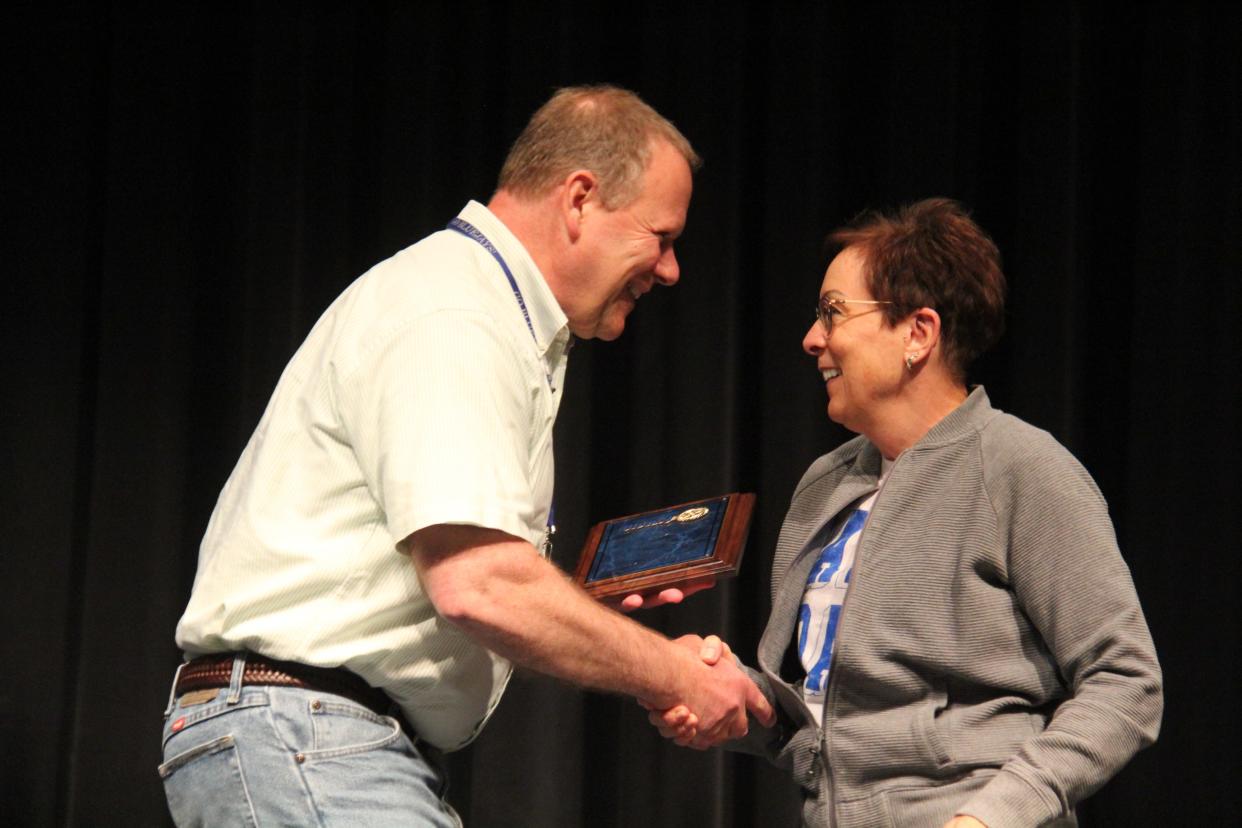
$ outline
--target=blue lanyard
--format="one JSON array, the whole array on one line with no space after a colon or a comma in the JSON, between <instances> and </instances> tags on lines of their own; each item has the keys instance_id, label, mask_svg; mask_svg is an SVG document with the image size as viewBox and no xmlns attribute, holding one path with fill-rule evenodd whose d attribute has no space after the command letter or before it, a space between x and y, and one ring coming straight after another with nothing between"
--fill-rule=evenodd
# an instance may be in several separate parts
<instances>
[{"instance_id":1,"label":"blue lanyard","mask_svg":"<svg viewBox=\"0 0 1242 828\"><path fill-rule=\"evenodd\" d=\"M448 223L447 228L460 233L477 242L495 258L507 278L533 340L538 348L538 340L533 329L533 324L519 287L510 269L499 251L481 231L473 225L460 217L455 217ZM545 531L544 548L545 555L550 555L552 538L556 531L554 519L554 503L549 508L549 514ZM544 371L549 387L553 391L552 374Z\"/></svg>"},{"instance_id":2,"label":"blue lanyard","mask_svg":"<svg viewBox=\"0 0 1242 828\"><path fill-rule=\"evenodd\" d=\"M532 337L538 347L538 341L533 329L533 325L523 297L519 287L509 267L498 250L480 230L460 217L455 217L447 225L448 229L454 230L476 241L494 257L499 264L508 280Z\"/></svg>"}]
</instances>

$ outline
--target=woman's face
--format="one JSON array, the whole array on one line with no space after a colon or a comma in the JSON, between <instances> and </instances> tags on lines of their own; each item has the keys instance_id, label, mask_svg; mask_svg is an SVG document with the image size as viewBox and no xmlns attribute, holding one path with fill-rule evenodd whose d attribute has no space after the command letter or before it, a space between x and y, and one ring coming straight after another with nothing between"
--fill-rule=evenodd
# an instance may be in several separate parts
<instances>
[{"instance_id":1,"label":"woman's face","mask_svg":"<svg viewBox=\"0 0 1242 828\"><path fill-rule=\"evenodd\" d=\"M803 340L803 351L814 357L825 382L828 398L827 412L831 419L851 430L866 435L874 425L881 423L903 385L904 360L908 336L903 326L888 326L881 305L853 304L849 300L874 301L864 278L864 257L854 248L847 248L836 256L828 268L821 287L820 298L847 300L831 309L833 322L831 335L818 320L812 323Z\"/></svg>"}]
</instances>

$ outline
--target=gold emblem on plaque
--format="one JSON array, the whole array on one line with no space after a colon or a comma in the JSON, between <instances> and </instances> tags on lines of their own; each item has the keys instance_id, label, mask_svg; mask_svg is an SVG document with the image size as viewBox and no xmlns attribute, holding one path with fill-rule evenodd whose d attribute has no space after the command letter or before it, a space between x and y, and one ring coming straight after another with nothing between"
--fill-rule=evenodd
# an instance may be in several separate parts
<instances>
[{"instance_id":1,"label":"gold emblem on plaque","mask_svg":"<svg viewBox=\"0 0 1242 828\"><path fill-rule=\"evenodd\" d=\"M691 522L702 518L709 514L709 508L700 506L686 509L676 515L663 520L647 523L625 528L621 534L626 534L645 529L669 525L675 522L682 523Z\"/></svg>"}]
</instances>

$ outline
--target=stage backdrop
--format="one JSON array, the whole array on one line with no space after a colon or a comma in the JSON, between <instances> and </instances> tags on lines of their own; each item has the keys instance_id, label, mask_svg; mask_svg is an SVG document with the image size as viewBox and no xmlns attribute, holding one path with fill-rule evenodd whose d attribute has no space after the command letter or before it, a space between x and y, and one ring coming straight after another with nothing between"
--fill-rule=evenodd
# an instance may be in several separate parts
<instances>
[{"instance_id":1,"label":"stage backdrop","mask_svg":"<svg viewBox=\"0 0 1242 828\"><path fill-rule=\"evenodd\" d=\"M826 420L822 381L800 347L823 270L822 236L859 210L938 194L963 200L1000 244L1012 285L1006 339L976 372L997 405L1049 430L1081 458L1106 494L1165 668L1167 707L1161 739L1081 809L1087 827L1208 820L1238 812L1238 634L1240 251L1239 13L1235 4L770 3L678 6L637 1L586 11L578 4L306 3L88 4L7 11L6 233L2 599L4 683L0 683L0 821L7 825L161 825L168 821L158 777L160 716L177 656L172 640L211 507L286 361L329 301L370 265L442 226L469 198L487 199L505 150L531 112L559 85L606 80L635 89L685 130L705 158L681 252L682 284L644 298L622 340L575 349L557 435L559 563L570 567L588 525L603 518L733 490L758 492L756 521L740 579L641 619L669 634L717 632L751 656L766 617L770 551L793 485L809 462L847 437ZM469 826L767 826L795 824L797 795L783 774L748 756L681 750L658 739L636 705L521 673L479 743L453 757L453 798Z\"/></svg>"}]
</instances>

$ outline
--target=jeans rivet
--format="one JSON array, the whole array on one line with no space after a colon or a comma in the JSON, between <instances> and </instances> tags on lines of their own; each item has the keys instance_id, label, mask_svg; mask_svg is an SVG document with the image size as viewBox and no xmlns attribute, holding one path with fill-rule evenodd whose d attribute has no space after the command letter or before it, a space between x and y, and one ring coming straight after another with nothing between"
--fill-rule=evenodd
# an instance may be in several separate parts
<instances>
[{"instance_id":1,"label":"jeans rivet","mask_svg":"<svg viewBox=\"0 0 1242 828\"><path fill-rule=\"evenodd\" d=\"M316 711L320 710L322 706L320 700L314 700L311 704L311 708Z\"/></svg>"},{"instance_id":2,"label":"jeans rivet","mask_svg":"<svg viewBox=\"0 0 1242 828\"><path fill-rule=\"evenodd\" d=\"M305 762L305 755L300 752L295 754L295 761L300 764Z\"/></svg>"}]
</instances>

